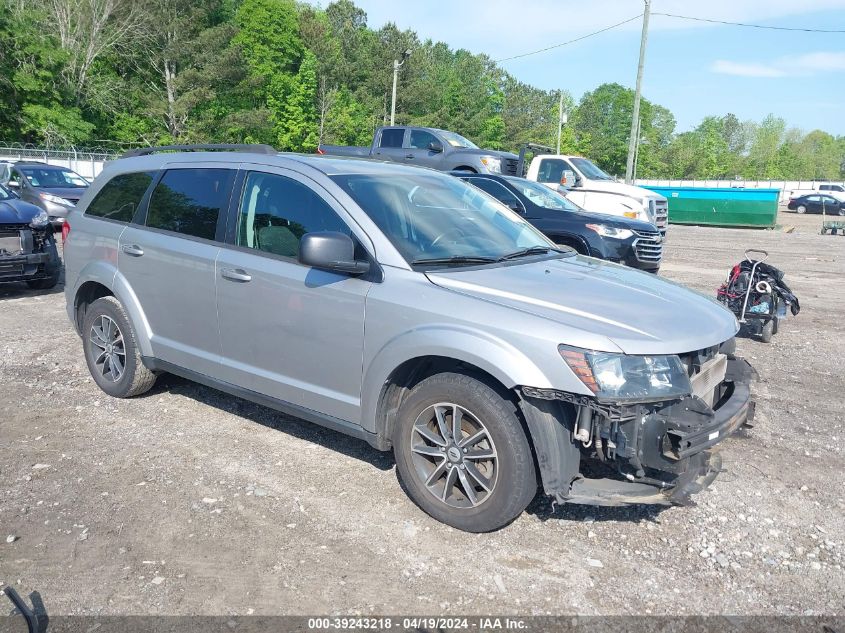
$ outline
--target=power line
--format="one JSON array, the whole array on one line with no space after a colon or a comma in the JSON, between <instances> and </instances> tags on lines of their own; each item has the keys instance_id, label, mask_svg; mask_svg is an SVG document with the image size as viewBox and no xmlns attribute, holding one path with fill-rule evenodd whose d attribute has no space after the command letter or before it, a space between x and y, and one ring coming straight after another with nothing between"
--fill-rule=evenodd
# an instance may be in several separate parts
<instances>
[{"instance_id":1,"label":"power line","mask_svg":"<svg viewBox=\"0 0 845 633\"><path fill-rule=\"evenodd\" d=\"M548 51L557 48L572 44L594 36L605 32L623 25L638 19L643 15L639 14L628 19L572 40L550 46L541 49L510 57L496 60L494 63L499 63L529 56Z\"/></svg>"},{"instance_id":2,"label":"power line","mask_svg":"<svg viewBox=\"0 0 845 633\"><path fill-rule=\"evenodd\" d=\"M652 15L695 21L717 24L769 30L792 31L818 33L838 34L845 33L845 30L837 30L795 27L785 27L744 23L735 22L673 14L667 13L653 12Z\"/></svg>"}]
</instances>

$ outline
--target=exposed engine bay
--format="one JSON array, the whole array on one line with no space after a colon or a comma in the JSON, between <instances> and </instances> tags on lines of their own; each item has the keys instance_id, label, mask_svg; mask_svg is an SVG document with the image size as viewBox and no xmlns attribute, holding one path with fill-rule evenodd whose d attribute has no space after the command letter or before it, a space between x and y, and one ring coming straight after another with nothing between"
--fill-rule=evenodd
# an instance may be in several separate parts
<instances>
[{"instance_id":1,"label":"exposed engine bay","mask_svg":"<svg viewBox=\"0 0 845 633\"><path fill-rule=\"evenodd\" d=\"M595 398L552 390L522 387L523 411L533 436L545 491L558 501L602 505L621 505L633 503L691 504L690 495L708 486L721 469L721 457L710 449L742 427L753 422L754 408L749 386L756 373L746 361L734 355L734 343L731 339L723 345L679 355L693 389L688 395L670 400L646 403L624 403L602 402ZM599 468L588 469L605 473L605 477L586 477L582 466L594 461ZM549 417L556 420L558 429L551 428Z\"/></svg>"}]
</instances>

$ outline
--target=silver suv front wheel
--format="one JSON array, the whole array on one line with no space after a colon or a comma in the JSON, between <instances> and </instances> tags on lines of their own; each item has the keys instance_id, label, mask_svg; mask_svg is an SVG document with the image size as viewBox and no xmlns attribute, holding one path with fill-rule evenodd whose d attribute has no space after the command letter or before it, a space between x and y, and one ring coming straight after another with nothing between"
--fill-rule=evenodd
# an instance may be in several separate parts
<instances>
[{"instance_id":1,"label":"silver suv front wheel","mask_svg":"<svg viewBox=\"0 0 845 633\"><path fill-rule=\"evenodd\" d=\"M408 494L417 505L434 518L459 529L472 532L486 532L500 528L512 521L524 510L537 491L537 481L531 449L514 403L502 389L472 376L450 372L430 376L416 385L401 404L393 439L398 474Z\"/></svg>"}]
</instances>

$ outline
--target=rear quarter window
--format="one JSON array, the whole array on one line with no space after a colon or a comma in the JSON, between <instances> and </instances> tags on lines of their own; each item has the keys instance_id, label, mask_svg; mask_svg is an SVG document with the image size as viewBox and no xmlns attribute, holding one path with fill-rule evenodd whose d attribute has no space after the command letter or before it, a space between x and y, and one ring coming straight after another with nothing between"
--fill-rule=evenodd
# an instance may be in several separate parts
<instances>
[{"instance_id":1,"label":"rear quarter window","mask_svg":"<svg viewBox=\"0 0 845 633\"><path fill-rule=\"evenodd\" d=\"M85 211L86 216L98 217L126 223L131 221L138 206L153 180L155 172L140 172L134 173L121 174L114 177L98 192Z\"/></svg>"}]
</instances>

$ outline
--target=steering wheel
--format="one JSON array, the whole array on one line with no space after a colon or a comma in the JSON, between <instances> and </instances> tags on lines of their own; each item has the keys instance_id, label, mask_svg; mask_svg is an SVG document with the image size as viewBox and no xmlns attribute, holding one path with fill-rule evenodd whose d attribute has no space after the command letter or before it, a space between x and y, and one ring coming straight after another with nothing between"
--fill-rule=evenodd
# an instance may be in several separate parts
<instances>
[{"instance_id":1,"label":"steering wheel","mask_svg":"<svg viewBox=\"0 0 845 633\"><path fill-rule=\"evenodd\" d=\"M453 235L457 238L466 238L466 233L462 229L458 228L453 228L443 233L435 238L431 243L431 248L435 247L440 243L446 240L447 237Z\"/></svg>"}]
</instances>

